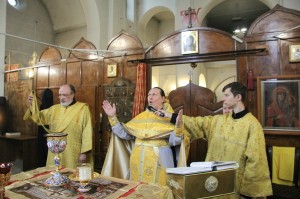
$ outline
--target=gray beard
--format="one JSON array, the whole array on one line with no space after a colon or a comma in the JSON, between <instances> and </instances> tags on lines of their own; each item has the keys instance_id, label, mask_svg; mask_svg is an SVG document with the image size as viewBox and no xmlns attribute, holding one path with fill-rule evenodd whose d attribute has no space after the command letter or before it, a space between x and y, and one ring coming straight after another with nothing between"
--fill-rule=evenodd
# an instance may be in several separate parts
<instances>
[{"instance_id":1,"label":"gray beard","mask_svg":"<svg viewBox=\"0 0 300 199\"><path fill-rule=\"evenodd\" d=\"M62 103L62 101L60 104L65 107L69 106L72 102L71 100L70 102L66 102Z\"/></svg>"}]
</instances>

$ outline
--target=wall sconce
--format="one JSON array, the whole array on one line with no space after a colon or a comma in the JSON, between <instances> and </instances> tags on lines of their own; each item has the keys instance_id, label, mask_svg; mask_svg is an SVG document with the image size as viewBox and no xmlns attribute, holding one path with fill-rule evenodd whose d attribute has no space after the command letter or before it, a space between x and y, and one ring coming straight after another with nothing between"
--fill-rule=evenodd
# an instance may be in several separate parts
<instances>
[{"instance_id":1,"label":"wall sconce","mask_svg":"<svg viewBox=\"0 0 300 199\"><path fill-rule=\"evenodd\" d=\"M10 5L14 8L18 10L22 10L27 7L27 1L23 0L7 0L9 4Z\"/></svg>"},{"instance_id":2,"label":"wall sconce","mask_svg":"<svg viewBox=\"0 0 300 199\"><path fill-rule=\"evenodd\" d=\"M8 0L8 2L11 6L16 7L18 3L18 1L16 0Z\"/></svg>"},{"instance_id":3,"label":"wall sconce","mask_svg":"<svg viewBox=\"0 0 300 199\"><path fill-rule=\"evenodd\" d=\"M34 77L34 69L33 68L29 68L28 71L28 78L31 79Z\"/></svg>"},{"instance_id":4,"label":"wall sconce","mask_svg":"<svg viewBox=\"0 0 300 199\"><path fill-rule=\"evenodd\" d=\"M247 28L240 28L242 29L237 28L237 29L232 32L236 34L241 33L245 33L247 30Z\"/></svg>"},{"instance_id":5,"label":"wall sconce","mask_svg":"<svg viewBox=\"0 0 300 199\"><path fill-rule=\"evenodd\" d=\"M247 28L244 28L246 27L240 29L239 27L233 31L234 35L240 38L243 38L247 30Z\"/></svg>"}]
</instances>

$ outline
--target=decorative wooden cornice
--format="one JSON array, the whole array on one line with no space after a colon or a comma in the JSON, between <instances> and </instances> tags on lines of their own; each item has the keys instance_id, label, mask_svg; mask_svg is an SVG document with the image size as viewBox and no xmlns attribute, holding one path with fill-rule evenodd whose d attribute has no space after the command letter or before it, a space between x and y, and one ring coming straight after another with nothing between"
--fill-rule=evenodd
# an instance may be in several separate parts
<instances>
[{"instance_id":1,"label":"decorative wooden cornice","mask_svg":"<svg viewBox=\"0 0 300 199\"><path fill-rule=\"evenodd\" d=\"M239 56L245 56L258 55L256 54L262 55L262 53L267 53L267 52L266 48L259 48L255 49L239 50L233 51L215 52L211 53L195 54L184 55L178 56L165 57L155 58L149 58L132 60L128 60L128 62L135 63L139 63L141 62L153 65L153 66L158 65L182 64L187 63L195 63L212 61L225 60L230 60L234 59Z\"/></svg>"}]
</instances>

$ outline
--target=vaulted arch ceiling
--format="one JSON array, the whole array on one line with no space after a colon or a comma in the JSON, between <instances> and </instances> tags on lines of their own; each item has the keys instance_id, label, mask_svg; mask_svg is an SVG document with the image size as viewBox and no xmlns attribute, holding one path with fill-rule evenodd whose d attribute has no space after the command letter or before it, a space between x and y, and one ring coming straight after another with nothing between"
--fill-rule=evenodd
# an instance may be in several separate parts
<instances>
[{"instance_id":1,"label":"vaulted arch ceiling","mask_svg":"<svg viewBox=\"0 0 300 199\"><path fill-rule=\"evenodd\" d=\"M163 6L158 6L148 10L141 18L138 23L139 25L139 32L140 32L144 33L139 35L145 43L145 46L148 46L154 43L158 40L174 31L175 23L175 17L173 13L170 9Z\"/></svg>"},{"instance_id":2,"label":"vaulted arch ceiling","mask_svg":"<svg viewBox=\"0 0 300 199\"><path fill-rule=\"evenodd\" d=\"M253 21L257 18L262 14L270 10L270 8L259 0L226 0L216 5L206 16L206 22L207 26L223 30L232 34L235 29L239 27L240 28L244 27L249 28Z\"/></svg>"},{"instance_id":3,"label":"vaulted arch ceiling","mask_svg":"<svg viewBox=\"0 0 300 199\"><path fill-rule=\"evenodd\" d=\"M48 10L52 23L54 31L57 33L70 30L81 27L86 26L86 18L83 11L82 5L80 0L62 0L64 1L58 0L42 0L42 1Z\"/></svg>"},{"instance_id":4,"label":"vaulted arch ceiling","mask_svg":"<svg viewBox=\"0 0 300 199\"><path fill-rule=\"evenodd\" d=\"M212 8L205 17L206 24L208 27L212 27L232 33L233 29L244 25L247 27L259 16L263 13L267 12L269 9L266 4L259 0L224 0ZM85 2L81 0L42 0L49 13L55 33L58 33L78 28L87 26L87 19L84 13L89 13L84 10L85 6L81 5ZM139 25L139 32L147 34L149 27L149 25L157 23L158 24L162 22L166 23L173 22L174 24L174 13L165 7L158 6L147 11L138 23ZM160 34L156 31L158 39L165 33ZM151 38L147 43L152 41L155 38ZM138 36L144 37L143 34Z\"/></svg>"}]
</instances>

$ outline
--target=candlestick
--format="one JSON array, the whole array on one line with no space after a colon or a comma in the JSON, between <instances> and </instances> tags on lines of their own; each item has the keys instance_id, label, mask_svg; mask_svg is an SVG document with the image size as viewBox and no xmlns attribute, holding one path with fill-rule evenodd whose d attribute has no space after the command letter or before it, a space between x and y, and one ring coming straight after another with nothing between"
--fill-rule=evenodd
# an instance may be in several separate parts
<instances>
[{"instance_id":1,"label":"candlestick","mask_svg":"<svg viewBox=\"0 0 300 199\"><path fill-rule=\"evenodd\" d=\"M88 186L89 183L92 178L92 169L90 164L88 163L79 163L78 162L76 171L77 170L76 174L78 178L80 186L79 185L78 191L82 192L86 192L90 190L92 188Z\"/></svg>"},{"instance_id":2,"label":"candlestick","mask_svg":"<svg viewBox=\"0 0 300 199\"><path fill-rule=\"evenodd\" d=\"M91 177L91 167L87 166L81 166L83 167L79 167L79 180L84 180L91 179L92 175Z\"/></svg>"}]
</instances>

